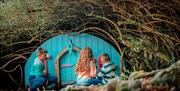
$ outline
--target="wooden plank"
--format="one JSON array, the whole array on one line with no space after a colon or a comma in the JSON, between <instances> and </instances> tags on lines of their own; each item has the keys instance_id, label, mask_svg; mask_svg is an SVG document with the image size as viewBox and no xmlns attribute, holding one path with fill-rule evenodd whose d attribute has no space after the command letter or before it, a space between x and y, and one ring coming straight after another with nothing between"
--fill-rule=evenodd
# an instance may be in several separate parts
<instances>
[{"instance_id":1,"label":"wooden plank","mask_svg":"<svg viewBox=\"0 0 180 91\"><path fill-rule=\"evenodd\" d=\"M71 67L75 65L73 64L61 64L61 68Z\"/></svg>"}]
</instances>

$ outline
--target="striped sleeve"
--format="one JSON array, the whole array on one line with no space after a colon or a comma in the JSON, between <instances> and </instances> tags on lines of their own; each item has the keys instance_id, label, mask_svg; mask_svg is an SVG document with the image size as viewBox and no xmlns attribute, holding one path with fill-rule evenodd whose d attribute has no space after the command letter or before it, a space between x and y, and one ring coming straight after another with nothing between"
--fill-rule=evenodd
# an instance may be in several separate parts
<instances>
[{"instance_id":1,"label":"striped sleeve","mask_svg":"<svg viewBox=\"0 0 180 91\"><path fill-rule=\"evenodd\" d=\"M103 67L102 70L104 73L105 74L107 74L113 71L116 71L116 67L117 68L115 64L111 63L113 64L110 64L106 66Z\"/></svg>"},{"instance_id":2,"label":"striped sleeve","mask_svg":"<svg viewBox=\"0 0 180 91\"><path fill-rule=\"evenodd\" d=\"M104 72L102 72L102 70L98 73L97 77L98 75L98 78L102 78L104 76Z\"/></svg>"},{"instance_id":3,"label":"striped sleeve","mask_svg":"<svg viewBox=\"0 0 180 91\"><path fill-rule=\"evenodd\" d=\"M108 81L112 79L113 77L114 79L116 74L115 73L117 67L114 63L110 63L110 64L103 66L99 74L97 75L102 77L102 84L104 84L108 83Z\"/></svg>"}]
</instances>

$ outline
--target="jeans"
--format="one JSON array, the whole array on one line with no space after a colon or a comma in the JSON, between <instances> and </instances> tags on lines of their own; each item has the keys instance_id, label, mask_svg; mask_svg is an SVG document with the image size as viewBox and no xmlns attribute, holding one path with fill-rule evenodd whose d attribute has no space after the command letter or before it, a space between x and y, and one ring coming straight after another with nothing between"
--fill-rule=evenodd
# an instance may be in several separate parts
<instances>
[{"instance_id":1,"label":"jeans","mask_svg":"<svg viewBox=\"0 0 180 91\"><path fill-rule=\"evenodd\" d=\"M91 84L98 85L96 84L101 84L102 83L101 80L96 77L89 79L88 83Z\"/></svg>"},{"instance_id":2,"label":"jeans","mask_svg":"<svg viewBox=\"0 0 180 91\"><path fill-rule=\"evenodd\" d=\"M92 84L97 85L97 84L101 84L101 80L95 77L93 78L91 78L87 80L85 79L78 80L77 83L78 85L82 85L87 86Z\"/></svg>"},{"instance_id":3,"label":"jeans","mask_svg":"<svg viewBox=\"0 0 180 91\"><path fill-rule=\"evenodd\" d=\"M32 91L34 91L32 90L36 91L37 88L42 86L46 84L46 81L48 81L48 85L50 85L56 82L57 80L56 76L51 75L47 74L49 75L34 76L32 75L29 76L29 80L31 88Z\"/></svg>"}]
</instances>

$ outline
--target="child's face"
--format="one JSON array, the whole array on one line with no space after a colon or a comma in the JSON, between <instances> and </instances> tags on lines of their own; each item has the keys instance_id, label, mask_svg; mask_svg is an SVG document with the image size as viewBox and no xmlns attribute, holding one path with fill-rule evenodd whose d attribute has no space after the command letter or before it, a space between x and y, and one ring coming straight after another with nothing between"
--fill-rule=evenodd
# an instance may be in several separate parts
<instances>
[{"instance_id":1,"label":"child's face","mask_svg":"<svg viewBox=\"0 0 180 91\"><path fill-rule=\"evenodd\" d=\"M102 64L106 63L107 57L103 56L101 56L101 58Z\"/></svg>"},{"instance_id":2,"label":"child's face","mask_svg":"<svg viewBox=\"0 0 180 91\"><path fill-rule=\"evenodd\" d=\"M39 56L40 60L44 61L45 59L46 61L46 54L42 54Z\"/></svg>"}]
</instances>

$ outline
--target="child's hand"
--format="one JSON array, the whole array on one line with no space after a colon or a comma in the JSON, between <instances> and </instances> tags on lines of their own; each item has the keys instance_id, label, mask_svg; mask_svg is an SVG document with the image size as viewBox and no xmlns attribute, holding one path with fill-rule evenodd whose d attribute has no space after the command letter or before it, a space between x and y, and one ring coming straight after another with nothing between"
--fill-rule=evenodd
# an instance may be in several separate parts
<instances>
[{"instance_id":1,"label":"child's hand","mask_svg":"<svg viewBox=\"0 0 180 91\"><path fill-rule=\"evenodd\" d=\"M50 54L46 54L46 58L49 59L51 58Z\"/></svg>"},{"instance_id":2,"label":"child's hand","mask_svg":"<svg viewBox=\"0 0 180 91\"><path fill-rule=\"evenodd\" d=\"M48 74L47 70L45 70L43 71L44 75L47 75Z\"/></svg>"},{"instance_id":3,"label":"child's hand","mask_svg":"<svg viewBox=\"0 0 180 91\"><path fill-rule=\"evenodd\" d=\"M90 78L93 78L97 76L94 74L90 76L92 77Z\"/></svg>"},{"instance_id":4,"label":"child's hand","mask_svg":"<svg viewBox=\"0 0 180 91\"><path fill-rule=\"evenodd\" d=\"M92 76L95 77L96 77L96 69L95 72L93 72Z\"/></svg>"}]
</instances>

